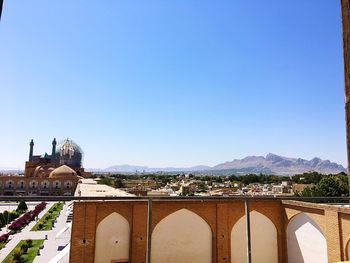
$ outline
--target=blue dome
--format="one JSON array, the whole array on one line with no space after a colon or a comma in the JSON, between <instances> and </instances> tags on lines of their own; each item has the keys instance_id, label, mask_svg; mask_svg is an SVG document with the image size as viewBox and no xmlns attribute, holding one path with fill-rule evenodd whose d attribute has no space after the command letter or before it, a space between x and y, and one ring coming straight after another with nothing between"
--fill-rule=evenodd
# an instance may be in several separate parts
<instances>
[{"instance_id":1,"label":"blue dome","mask_svg":"<svg viewBox=\"0 0 350 263\"><path fill-rule=\"evenodd\" d=\"M56 155L64 155L68 154L74 156L72 155L79 154L83 154L82 150L81 149L74 141L67 138L56 147Z\"/></svg>"},{"instance_id":2,"label":"blue dome","mask_svg":"<svg viewBox=\"0 0 350 263\"><path fill-rule=\"evenodd\" d=\"M57 146L56 151L56 156L59 160L59 164L62 165L68 165L69 167L76 168L81 168L83 153L81 149L76 143L71 140L67 139L65 140Z\"/></svg>"}]
</instances>

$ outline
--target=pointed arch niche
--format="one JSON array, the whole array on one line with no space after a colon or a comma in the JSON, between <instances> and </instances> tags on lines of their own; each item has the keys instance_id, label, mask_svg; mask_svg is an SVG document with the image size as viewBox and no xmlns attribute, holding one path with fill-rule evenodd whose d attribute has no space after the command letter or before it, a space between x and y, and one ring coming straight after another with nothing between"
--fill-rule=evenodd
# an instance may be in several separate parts
<instances>
[{"instance_id":1,"label":"pointed arch niche","mask_svg":"<svg viewBox=\"0 0 350 263\"><path fill-rule=\"evenodd\" d=\"M327 245L325 237L322 232L320 228L313 219L306 214L302 213L299 213L291 219L288 225L287 230L287 244L288 262L294 262L307 263L309 262L326 263L328 262L327 253Z\"/></svg>"},{"instance_id":2,"label":"pointed arch niche","mask_svg":"<svg viewBox=\"0 0 350 263\"><path fill-rule=\"evenodd\" d=\"M347 243L345 253L346 255L346 259L349 260L350 258L350 238Z\"/></svg>"},{"instance_id":3,"label":"pointed arch niche","mask_svg":"<svg viewBox=\"0 0 350 263\"><path fill-rule=\"evenodd\" d=\"M129 262L130 231L130 226L128 221L124 217L119 214L114 212L103 219L96 228L95 258L94 263L116 262Z\"/></svg>"},{"instance_id":4,"label":"pointed arch niche","mask_svg":"<svg viewBox=\"0 0 350 263\"><path fill-rule=\"evenodd\" d=\"M275 226L269 218L262 214L256 211L252 211L250 214L251 240L251 254L253 263L278 263L278 252L277 231ZM246 251L246 216L242 216L237 222L232 229L231 234L231 263L243 263L247 262Z\"/></svg>"},{"instance_id":5,"label":"pointed arch niche","mask_svg":"<svg viewBox=\"0 0 350 263\"><path fill-rule=\"evenodd\" d=\"M205 220L198 215L186 209L181 209L169 215L160 221L155 227L152 233L151 263L177 263L181 262L202 263L212 263L212 232L210 227Z\"/></svg>"}]
</instances>

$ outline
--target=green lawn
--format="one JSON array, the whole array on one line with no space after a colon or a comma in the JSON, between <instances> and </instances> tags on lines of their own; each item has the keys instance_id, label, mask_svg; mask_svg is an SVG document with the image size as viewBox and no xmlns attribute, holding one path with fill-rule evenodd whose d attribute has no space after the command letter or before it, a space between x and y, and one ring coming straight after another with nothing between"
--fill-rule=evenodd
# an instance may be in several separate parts
<instances>
[{"instance_id":1,"label":"green lawn","mask_svg":"<svg viewBox=\"0 0 350 263\"><path fill-rule=\"evenodd\" d=\"M44 243L44 240L32 240L32 245L25 254L23 253L21 257L21 261L19 262L26 263L31 263L37 255L37 251L38 251L40 246ZM20 251L21 247L21 245L25 243L26 242L25 240L21 240L17 245L10 253L2 262L3 263L17 262L13 259L13 255L14 255L16 251Z\"/></svg>"},{"instance_id":2,"label":"green lawn","mask_svg":"<svg viewBox=\"0 0 350 263\"><path fill-rule=\"evenodd\" d=\"M55 203L49 210L37 223L31 230L32 231L46 231L51 230L52 224L55 220L62 209L63 207L63 203L61 202L57 202L59 203Z\"/></svg>"},{"instance_id":3,"label":"green lawn","mask_svg":"<svg viewBox=\"0 0 350 263\"><path fill-rule=\"evenodd\" d=\"M0 250L5 247L8 242L8 241L4 242L1 242L0 245Z\"/></svg>"}]
</instances>

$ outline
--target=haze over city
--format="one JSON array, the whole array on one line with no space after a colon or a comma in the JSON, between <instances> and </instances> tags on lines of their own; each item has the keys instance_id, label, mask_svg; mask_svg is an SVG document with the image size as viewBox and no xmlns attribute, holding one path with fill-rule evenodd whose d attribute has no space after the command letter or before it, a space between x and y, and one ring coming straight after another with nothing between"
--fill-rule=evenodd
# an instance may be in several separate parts
<instances>
[{"instance_id":1,"label":"haze over city","mask_svg":"<svg viewBox=\"0 0 350 263\"><path fill-rule=\"evenodd\" d=\"M134 164L155 167L187 167L195 165L213 165L251 155L265 155L270 152L286 156L309 159L319 157L346 165L343 90L342 44L338 1L280 1L222 1L214 5L209 1L152 1L133 3L126 1L106 1L104 6L97 2L73 1L48 2L43 0L32 2L6 1L0 27L0 91L1 95L0 136L1 140L0 167L14 167L23 169L23 163L28 157L28 145L31 138L35 140L35 154L49 152L52 138L64 139L68 137L76 141L85 151L84 167L103 168L117 164Z\"/></svg>"}]
</instances>

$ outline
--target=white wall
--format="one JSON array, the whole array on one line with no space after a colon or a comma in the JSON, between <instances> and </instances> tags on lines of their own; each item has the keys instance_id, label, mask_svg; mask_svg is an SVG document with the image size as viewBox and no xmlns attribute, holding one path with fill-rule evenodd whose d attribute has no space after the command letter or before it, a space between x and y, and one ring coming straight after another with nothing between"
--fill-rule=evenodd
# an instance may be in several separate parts
<instances>
[{"instance_id":1,"label":"white wall","mask_svg":"<svg viewBox=\"0 0 350 263\"><path fill-rule=\"evenodd\" d=\"M251 255L253 263L278 263L278 254L277 231L273 223L270 219L258 212L252 211L250 214L251 238ZM234 226L231 232L231 263L244 263L247 261L246 252L246 216L242 216L237 222Z\"/></svg>"},{"instance_id":2,"label":"white wall","mask_svg":"<svg viewBox=\"0 0 350 263\"><path fill-rule=\"evenodd\" d=\"M318 225L307 215L303 213L301 213L292 218L287 228L287 243L288 263L328 263L327 254L327 247L326 240Z\"/></svg>"},{"instance_id":3,"label":"white wall","mask_svg":"<svg viewBox=\"0 0 350 263\"><path fill-rule=\"evenodd\" d=\"M112 213L101 221L98 226L96 230L95 257L94 263L109 263L112 261L110 260L128 261L129 259L130 228L128 221L124 217L117 213Z\"/></svg>"},{"instance_id":4,"label":"white wall","mask_svg":"<svg viewBox=\"0 0 350 263\"><path fill-rule=\"evenodd\" d=\"M152 236L151 263L212 263L212 232L210 226L198 215L186 209L181 209L167 216L156 225L153 231Z\"/></svg>"}]
</instances>

